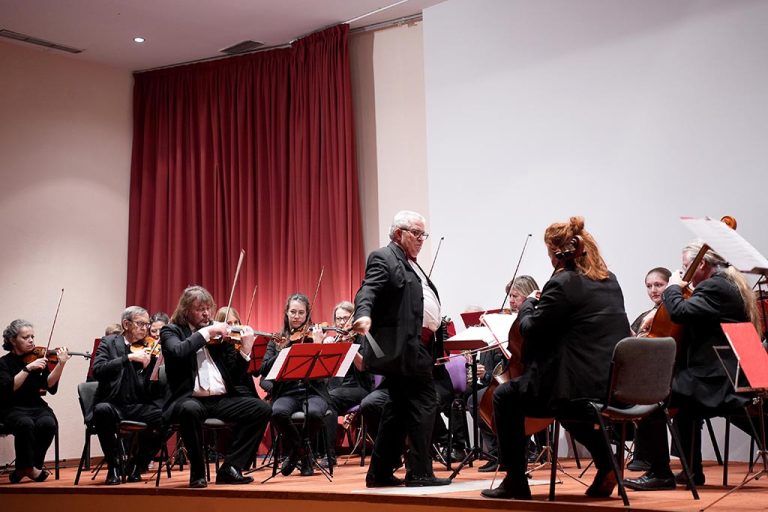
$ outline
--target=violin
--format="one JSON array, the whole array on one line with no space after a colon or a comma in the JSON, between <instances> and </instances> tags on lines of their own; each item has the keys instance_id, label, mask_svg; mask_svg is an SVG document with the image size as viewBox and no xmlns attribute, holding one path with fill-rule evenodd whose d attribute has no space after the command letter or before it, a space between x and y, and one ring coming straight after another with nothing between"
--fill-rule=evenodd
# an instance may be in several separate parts
<instances>
[{"instance_id":1,"label":"violin","mask_svg":"<svg viewBox=\"0 0 768 512\"><path fill-rule=\"evenodd\" d=\"M57 352L58 348L52 348L46 349L46 347L41 346L37 346L29 352L21 356L22 360L25 364L29 364L41 358L47 358L48 363L54 365L58 364L59 360ZM80 356L89 359L93 356L88 352L67 352L72 356Z\"/></svg>"},{"instance_id":2,"label":"violin","mask_svg":"<svg viewBox=\"0 0 768 512\"><path fill-rule=\"evenodd\" d=\"M131 343L130 348L131 352L145 352L153 356L158 356L161 350L161 346L158 339L151 336L147 336L146 338Z\"/></svg>"}]
</instances>

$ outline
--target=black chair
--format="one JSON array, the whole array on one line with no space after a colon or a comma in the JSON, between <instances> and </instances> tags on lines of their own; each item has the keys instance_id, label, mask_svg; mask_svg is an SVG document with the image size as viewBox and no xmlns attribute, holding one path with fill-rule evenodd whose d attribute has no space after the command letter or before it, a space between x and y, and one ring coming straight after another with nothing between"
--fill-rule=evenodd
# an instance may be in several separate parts
<instances>
[{"instance_id":1,"label":"black chair","mask_svg":"<svg viewBox=\"0 0 768 512\"><path fill-rule=\"evenodd\" d=\"M320 465L317 461L317 455L312 447L313 443L308 430L304 411L299 411L291 414L291 420L298 428L302 435L302 445L312 464L319 469L322 474L331 482L333 475L333 465L329 464L327 470ZM273 442L274 462L272 466L272 475L261 483L264 483L277 475L278 469L282 460L282 434L278 433L273 438ZM320 447L320 451L327 453L327 436L325 422L323 420L321 429L318 435ZM326 410L325 417L333 414L331 410Z\"/></svg>"},{"instance_id":2,"label":"black chair","mask_svg":"<svg viewBox=\"0 0 768 512\"><path fill-rule=\"evenodd\" d=\"M78 384L78 397L85 426L85 440L74 484L78 486L82 470L90 468L90 458L91 436L98 434L95 427L89 419L92 415L95 404L95 399L98 386L98 382L86 382ZM133 452L137 446L137 438L136 434L149 428L147 423L123 420L118 423L117 440L119 469L123 483L127 480L126 469L128 454ZM93 471L92 481L96 478L106 460L102 460ZM129 438L132 440L130 449L126 450L124 441Z\"/></svg>"},{"instance_id":3,"label":"black chair","mask_svg":"<svg viewBox=\"0 0 768 512\"><path fill-rule=\"evenodd\" d=\"M616 345L611 363L609 387L605 401L587 401L588 409L594 413L592 420L598 423L608 450L612 450L611 442L606 425L609 423L620 427L620 438L615 456L611 458L612 468L618 482L619 492L626 507L630 505L623 482L624 452L624 445L626 438L626 425L643 419L660 410L664 413L668 428L679 453L681 463L694 499L699 499L696 488L676 431L673 427L666 406L670 394L676 350L676 344L673 338L625 338ZM556 463L552 464L549 497L550 501L554 501L555 489ZM556 422L553 451L553 456L556 460L558 447L559 423Z\"/></svg>"}]
</instances>

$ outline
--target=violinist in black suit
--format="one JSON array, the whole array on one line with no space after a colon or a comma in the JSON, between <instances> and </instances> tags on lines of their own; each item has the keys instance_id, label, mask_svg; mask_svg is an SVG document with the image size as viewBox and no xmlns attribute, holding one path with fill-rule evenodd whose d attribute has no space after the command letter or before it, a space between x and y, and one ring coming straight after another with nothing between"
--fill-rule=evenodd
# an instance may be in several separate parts
<instances>
[{"instance_id":1,"label":"violinist in black suit","mask_svg":"<svg viewBox=\"0 0 768 512\"><path fill-rule=\"evenodd\" d=\"M254 339L253 331L245 325L242 329L240 350L225 339L230 331L227 324L210 322L215 303L209 292L200 286L193 286L184 290L170 324L161 328L161 344L171 396L164 406L164 417L167 422L177 422L180 426L180 432L189 456L190 466L190 487L206 487L204 455L202 447L202 425L205 418L212 417L236 424L229 449L217 474L216 483L233 484L244 484L252 482L253 478L242 475L241 471L250 465L262 438L271 412L269 405L256 397L253 381L247 371Z\"/></svg>"},{"instance_id":2,"label":"violinist in black suit","mask_svg":"<svg viewBox=\"0 0 768 512\"><path fill-rule=\"evenodd\" d=\"M759 314L754 296L745 278L714 251L709 249L690 280L695 289L689 299L684 298L683 289L690 284L682 281L682 271L671 273L668 286L663 292L662 301L672 321L684 326L682 343L685 352L678 362L672 385L672 394L670 406L679 408L674 420L684 451L693 446L692 453L687 453L695 484L702 485L705 480L701 457L701 430L703 418L732 413L747 404L747 399L736 394L725 370L713 347L728 344L720 323L752 322L761 333ZM625 480L625 486L637 490L659 490L674 489L677 483L686 483L683 474L673 475L669 466L669 453L664 418L652 417L640 423L635 440L644 448L651 468L639 478ZM682 255L683 268L687 269L701 248L700 241L685 246ZM746 432L752 432L745 416L731 419L733 423ZM722 353L724 364L735 366L735 360Z\"/></svg>"},{"instance_id":3,"label":"violinist in black suit","mask_svg":"<svg viewBox=\"0 0 768 512\"><path fill-rule=\"evenodd\" d=\"M415 260L427 236L424 217L415 212L401 211L395 215L389 232L390 244L371 253L368 257L364 279L356 295L353 328L356 332L372 336L363 346L365 367L367 371L385 376L390 398L384 410L366 479L367 487L397 486L404 482L392 474L400 465L406 437L410 439L405 484L409 486L449 485L450 479L435 478L432 468L429 445L437 404L437 399L433 377L433 367L436 354L442 355L442 342L438 334L441 321L440 304L436 288Z\"/></svg>"},{"instance_id":4,"label":"violinist in black suit","mask_svg":"<svg viewBox=\"0 0 768 512\"><path fill-rule=\"evenodd\" d=\"M330 401L326 378L306 381L274 381L271 392L272 398L272 421L275 427L283 436L282 443L286 456L281 467L281 474L289 476L298 465L301 445L301 436L297 427L291 419L291 415L304 409L306 400L306 419L308 432L310 439L322 429L324 417ZM322 343L323 337L322 330L316 329L303 331L307 324L311 324L309 299L305 295L296 293L288 297L284 310L284 327L280 338L271 340L268 344L260 371L263 378L268 375L278 357L279 352L293 344L307 342ZM311 453L305 452L301 470L301 476L310 476L314 473Z\"/></svg>"},{"instance_id":5,"label":"violinist in black suit","mask_svg":"<svg viewBox=\"0 0 768 512\"><path fill-rule=\"evenodd\" d=\"M499 386L494 395L494 413L499 445L499 469L507 473L498 488L483 490L482 495L492 498L530 499L531 495L526 476L528 439L525 434L525 417L559 418L566 429L590 451L598 471L595 480L587 490L587 495L594 497L609 497L617 483L611 469L610 454L598 430L591 424L566 421L587 417L586 413L571 401L584 398L603 399L607 393L611 358L615 345L629 334L629 325L624 307L623 294L616 278L608 269L600 254L595 239L585 230L583 217L571 217L569 222L552 224L545 231L544 238L555 272L538 297L528 297L520 308L517 320L523 340L522 357L525 369L521 376Z\"/></svg>"},{"instance_id":6,"label":"violinist in black suit","mask_svg":"<svg viewBox=\"0 0 768 512\"><path fill-rule=\"evenodd\" d=\"M127 481L132 482L141 481L141 470L146 467L160 445L160 431L162 420L162 411L154 402L155 397L149 381L156 359L150 354L151 347L144 347L150 323L149 315L145 309L138 306L132 306L125 309L121 317L122 333L105 336L100 342L94 358L93 375L99 383L92 418L108 466L106 485L115 485L120 483L117 443L117 429L120 421L137 421L147 423L149 429L141 434L138 451L127 467ZM137 348L132 350L134 343Z\"/></svg>"}]
</instances>

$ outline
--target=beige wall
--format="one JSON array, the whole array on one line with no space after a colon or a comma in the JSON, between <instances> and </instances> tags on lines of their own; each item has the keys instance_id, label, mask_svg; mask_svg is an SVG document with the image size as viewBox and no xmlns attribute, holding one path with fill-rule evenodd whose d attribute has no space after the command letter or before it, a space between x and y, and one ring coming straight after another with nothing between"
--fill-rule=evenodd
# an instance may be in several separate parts
<instances>
[{"instance_id":1,"label":"beige wall","mask_svg":"<svg viewBox=\"0 0 768 512\"><path fill-rule=\"evenodd\" d=\"M35 324L38 344L46 345L61 287L65 291L52 343L82 352L91 349L94 338L102 334L106 324L117 321L124 306L125 292L131 137L131 100L132 78L129 72L80 62L55 53L26 46L0 43L0 175L3 184L0 196L0 329L19 316ZM59 418L62 457L79 458L83 437L82 418L77 401L76 384L84 380L88 364L81 358L74 358L67 364L58 395L45 398ZM11 437L0 440L0 463L10 462L14 455Z\"/></svg>"},{"instance_id":2,"label":"beige wall","mask_svg":"<svg viewBox=\"0 0 768 512\"><path fill-rule=\"evenodd\" d=\"M350 42L354 97L355 101L357 149L360 175L365 248L366 253L388 242L388 231L392 218L397 211L405 209L418 211L427 217L429 230L429 212L426 151L426 128L422 31L421 24L414 24L353 36ZM423 266L431 265L431 246L434 236L425 243L420 259Z\"/></svg>"}]
</instances>

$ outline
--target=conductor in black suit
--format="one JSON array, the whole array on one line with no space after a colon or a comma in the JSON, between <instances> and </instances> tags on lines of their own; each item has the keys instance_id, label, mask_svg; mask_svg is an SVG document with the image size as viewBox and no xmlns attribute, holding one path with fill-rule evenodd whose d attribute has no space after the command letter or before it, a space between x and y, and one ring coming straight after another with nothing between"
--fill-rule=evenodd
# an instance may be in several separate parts
<instances>
[{"instance_id":1,"label":"conductor in black suit","mask_svg":"<svg viewBox=\"0 0 768 512\"><path fill-rule=\"evenodd\" d=\"M494 498L532 499L526 476L528 440L524 429L526 417L558 418L571 435L589 450L597 468L595 480L585 493L592 497L608 497L618 483L611 469L611 454L605 445L599 430L595 430L592 424L573 420L589 418L582 399L604 399L608 390L610 366L614 346L630 333L621 289L615 276L608 269L592 236L585 230L583 217L571 217L569 222L552 224L545 231L544 239L555 272L538 297L529 297L520 307L517 320L523 340L522 359L525 368L522 375L498 387L494 394L494 415L499 447L499 469L507 473L498 488L481 491L484 496Z\"/></svg>"},{"instance_id":2,"label":"conductor in black suit","mask_svg":"<svg viewBox=\"0 0 768 512\"><path fill-rule=\"evenodd\" d=\"M437 404L437 400L433 377L434 354L441 351L439 340L435 335L440 326L440 304L436 288L415 260L427 236L424 217L415 212L401 211L395 215L389 232L390 244L371 253L368 258L364 279L355 299L354 331L369 335L363 346L364 363L367 371L385 376L391 399L385 407L375 443L366 481L368 487L398 486L404 482L392 473L401 466L401 457L407 436L410 440L405 481L406 486L429 486L450 484L450 479L436 478L432 470L429 445Z\"/></svg>"},{"instance_id":3,"label":"conductor in black suit","mask_svg":"<svg viewBox=\"0 0 768 512\"><path fill-rule=\"evenodd\" d=\"M123 311L121 319L122 333L103 337L94 356L93 373L98 385L92 419L108 466L106 485L115 485L121 483L121 476L118 471L117 430L120 420L145 422L150 429L141 433L138 451L127 467L127 482L141 482L141 470L147 466L152 456L159 449L162 411L153 401L154 397L149 380L156 360L142 344L147 336L150 320L146 310L138 306L130 306ZM135 342L140 349L133 351L132 346Z\"/></svg>"},{"instance_id":4,"label":"conductor in black suit","mask_svg":"<svg viewBox=\"0 0 768 512\"><path fill-rule=\"evenodd\" d=\"M241 471L248 468L253 460L271 414L271 407L256 396L252 379L247 373L254 336L251 329L244 325L240 350L227 341L215 343L216 337L227 337L228 324L210 321L216 307L210 292L199 286L193 286L184 290L170 324L161 328L161 344L171 396L163 408L165 421L178 423L190 462L190 487L206 487L204 455L202 444L202 425L205 419L210 417L234 423L231 445L217 474L216 483L231 484L245 484L253 481L252 477L242 475Z\"/></svg>"}]
</instances>

